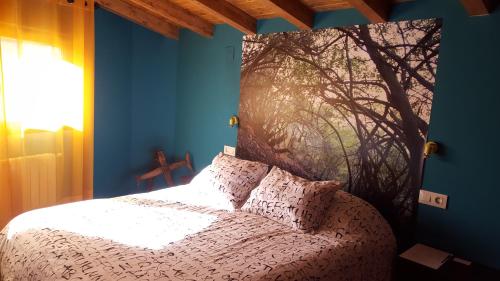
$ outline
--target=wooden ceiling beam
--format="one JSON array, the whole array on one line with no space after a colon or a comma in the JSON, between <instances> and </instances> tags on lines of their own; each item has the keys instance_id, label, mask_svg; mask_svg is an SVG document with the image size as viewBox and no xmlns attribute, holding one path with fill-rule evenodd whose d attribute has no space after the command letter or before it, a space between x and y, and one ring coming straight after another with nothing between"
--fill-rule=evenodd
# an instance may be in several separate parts
<instances>
[{"instance_id":1,"label":"wooden ceiling beam","mask_svg":"<svg viewBox=\"0 0 500 281\"><path fill-rule=\"evenodd\" d=\"M481 16L488 15L490 12L491 4L489 1L483 0L461 0L462 3L464 7L470 16Z\"/></svg>"},{"instance_id":2,"label":"wooden ceiling beam","mask_svg":"<svg viewBox=\"0 0 500 281\"><path fill-rule=\"evenodd\" d=\"M349 3L367 18L373 23L386 22L389 18L390 13L392 4L392 1L388 0L348 0Z\"/></svg>"},{"instance_id":3,"label":"wooden ceiling beam","mask_svg":"<svg viewBox=\"0 0 500 281\"><path fill-rule=\"evenodd\" d=\"M247 13L228 2L224 0L196 0L205 11L209 13L213 14L217 17L223 19L223 21L246 34L255 34L257 31L257 20L249 15Z\"/></svg>"},{"instance_id":4,"label":"wooden ceiling beam","mask_svg":"<svg viewBox=\"0 0 500 281\"><path fill-rule=\"evenodd\" d=\"M176 26L150 14L145 11L132 6L125 2L121 0L94 0L100 7L125 18L131 21L143 26L147 28L163 35L169 38L177 40L179 37L179 28Z\"/></svg>"},{"instance_id":5,"label":"wooden ceiling beam","mask_svg":"<svg viewBox=\"0 0 500 281\"><path fill-rule=\"evenodd\" d=\"M213 35L214 25L170 2L165 0L123 0L136 7L144 10L156 16L164 19L179 26L189 29L203 36L210 37Z\"/></svg>"},{"instance_id":6,"label":"wooden ceiling beam","mask_svg":"<svg viewBox=\"0 0 500 281\"><path fill-rule=\"evenodd\" d=\"M296 26L301 29L307 30L313 28L314 22L314 11L309 7L304 4L298 0L265 0L275 9L277 13L281 15L285 19Z\"/></svg>"}]
</instances>

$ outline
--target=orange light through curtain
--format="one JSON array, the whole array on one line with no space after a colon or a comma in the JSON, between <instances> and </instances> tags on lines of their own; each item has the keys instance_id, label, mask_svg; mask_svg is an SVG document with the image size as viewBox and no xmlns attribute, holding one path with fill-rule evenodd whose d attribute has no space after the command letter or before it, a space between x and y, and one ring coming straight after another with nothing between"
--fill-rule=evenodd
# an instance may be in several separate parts
<instances>
[{"instance_id":1,"label":"orange light through curtain","mask_svg":"<svg viewBox=\"0 0 500 281\"><path fill-rule=\"evenodd\" d=\"M0 0L0 229L16 215L25 211L57 204L85 199L92 197L93 141L93 71L94 51L93 0L77 0L70 4L67 0Z\"/></svg>"}]
</instances>

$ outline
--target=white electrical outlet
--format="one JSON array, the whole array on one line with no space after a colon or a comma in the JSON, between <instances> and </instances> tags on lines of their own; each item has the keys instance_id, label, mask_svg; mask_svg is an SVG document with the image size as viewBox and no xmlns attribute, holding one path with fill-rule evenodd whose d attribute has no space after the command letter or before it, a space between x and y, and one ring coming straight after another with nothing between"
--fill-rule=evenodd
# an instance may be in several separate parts
<instances>
[{"instance_id":1,"label":"white electrical outlet","mask_svg":"<svg viewBox=\"0 0 500 281\"><path fill-rule=\"evenodd\" d=\"M448 196L446 195L441 194L432 192L425 190L421 189L419 195L419 203L420 203L440 208L445 209L447 208L447 204Z\"/></svg>"},{"instance_id":2,"label":"white electrical outlet","mask_svg":"<svg viewBox=\"0 0 500 281\"><path fill-rule=\"evenodd\" d=\"M236 147L233 147L225 145L224 148L224 154L228 155L235 156L236 149L234 148Z\"/></svg>"}]
</instances>

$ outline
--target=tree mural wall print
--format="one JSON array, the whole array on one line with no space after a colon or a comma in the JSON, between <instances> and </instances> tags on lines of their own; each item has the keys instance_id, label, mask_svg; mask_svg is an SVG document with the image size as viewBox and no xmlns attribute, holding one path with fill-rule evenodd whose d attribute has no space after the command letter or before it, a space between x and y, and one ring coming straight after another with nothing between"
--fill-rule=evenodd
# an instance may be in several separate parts
<instances>
[{"instance_id":1,"label":"tree mural wall print","mask_svg":"<svg viewBox=\"0 0 500 281\"><path fill-rule=\"evenodd\" d=\"M346 190L367 200L380 210L398 232L412 223L421 181L423 159L422 150L425 142L429 124L439 50L442 21L438 19L420 20L304 31L245 36L243 42L243 53L241 73L240 124L237 149L238 156L245 159L256 160L278 166L305 178L317 180L338 179L344 181Z\"/></svg>"}]
</instances>

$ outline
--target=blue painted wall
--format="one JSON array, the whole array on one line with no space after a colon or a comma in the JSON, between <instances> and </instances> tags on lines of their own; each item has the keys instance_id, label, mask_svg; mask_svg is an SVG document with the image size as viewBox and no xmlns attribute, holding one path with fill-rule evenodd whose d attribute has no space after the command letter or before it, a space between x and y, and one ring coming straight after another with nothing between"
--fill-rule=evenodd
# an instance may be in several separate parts
<instances>
[{"instance_id":1,"label":"blue painted wall","mask_svg":"<svg viewBox=\"0 0 500 281\"><path fill-rule=\"evenodd\" d=\"M498 217L500 206L497 202L500 195L500 188L497 177L500 152L497 146L500 129L498 114L500 99L498 82L500 59L500 10L487 17L468 17L459 2L455 0L419 0L398 5L395 9L391 20L404 20L437 17L444 18L444 23L438 77L434 100L429 138L441 142L444 146L444 155L429 159L425 170L424 185L427 189L450 195L448 210L443 210L421 206L418 215L418 237L421 241L469 259L500 268L500 225ZM226 25L217 26L214 38L207 39L188 31L182 31L179 49L175 146L177 152L187 150L191 151L198 170L209 163L213 156L221 150L224 144L235 145L237 133L235 129L228 128L227 121L230 115L238 111L242 34ZM353 9L321 14L316 17L315 28L368 23L366 19ZM260 33L295 30L293 26L282 20L259 20L258 29ZM234 61L231 55L230 48L234 48Z\"/></svg>"},{"instance_id":2,"label":"blue painted wall","mask_svg":"<svg viewBox=\"0 0 500 281\"><path fill-rule=\"evenodd\" d=\"M177 72L178 42L167 38L137 25L133 25L132 31L133 45L131 90L132 94L132 115L131 154L130 164L132 173L141 174L151 168L153 152L157 149L163 149L169 156L174 150L175 114L177 83Z\"/></svg>"},{"instance_id":3,"label":"blue painted wall","mask_svg":"<svg viewBox=\"0 0 500 281\"><path fill-rule=\"evenodd\" d=\"M94 121L94 197L98 198L116 196L127 193L130 185L129 173L130 153L130 136L132 131L131 124L131 100L130 91L132 46L131 23L101 9L95 9L95 87Z\"/></svg>"},{"instance_id":4,"label":"blue painted wall","mask_svg":"<svg viewBox=\"0 0 500 281\"><path fill-rule=\"evenodd\" d=\"M95 16L95 121L94 198L100 198L117 196L136 192L134 176L143 173L152 167L152 151L158 148L173 152L175 125L175 104L177 73L178 42L164 37L121 18L102 9L96 9Z\"/></svg>"},{"instance_id":5,"label":"blue painted wall","mask_svg":"<svg viewBox=\"0 0 500 281\"><path fill-rule=\"evenodd\" d=\"M181 154L188 151L192 154L195 168L198 170L206 166L217 153L222 150L224 144L236 145L237 130L227 126L230 115L237 113L239 104L239 82L241 59L241 47L242 33L225 25L216 26L215 35L211 40L194 34L189 31L182 30L179 51L178 83L175 143L175 151Z\"/></svg>"}]
</instances>

